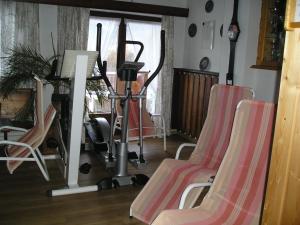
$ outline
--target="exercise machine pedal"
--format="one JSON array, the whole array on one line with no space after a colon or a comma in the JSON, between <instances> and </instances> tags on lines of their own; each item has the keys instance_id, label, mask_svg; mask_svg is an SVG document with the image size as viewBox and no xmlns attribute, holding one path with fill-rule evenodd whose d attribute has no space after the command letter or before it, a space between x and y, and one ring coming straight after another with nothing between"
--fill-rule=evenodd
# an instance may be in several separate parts
<instances>
[{"instance_id":1,"label":"exercise machine pedal","mask_svg":"<svg viewBox=\"0 0 300 225\"><path fill-rule=\"evenodd\" d=\"M135 160L139 158L136 152L132 151L134 152L129 152L128 150L128 160Z\"/></svg>"},{"instance_id":2,"label":"exercise machine pedal","mask_svg":"<svg viewBox=\"0 0 300 225\"><path fill-rule=\"evenodd\" d=\"M79 169L80 172L84 174L88 174L89 173L91 168L92 168L91 164L87 163L85 163L81 165Z\"/></svg>"},{"instance_id":3,"label":"exercise machine pedal","mask_svg":"<svg viewBox=\"0 0 300 225\"><path fill-rule=\"evenodd\" d=\"M143 186L148 182L149 178L149 177L144 174L136 174L133 178L132 176L133 185L141 185Z\"/></svg>"}]
</instances>

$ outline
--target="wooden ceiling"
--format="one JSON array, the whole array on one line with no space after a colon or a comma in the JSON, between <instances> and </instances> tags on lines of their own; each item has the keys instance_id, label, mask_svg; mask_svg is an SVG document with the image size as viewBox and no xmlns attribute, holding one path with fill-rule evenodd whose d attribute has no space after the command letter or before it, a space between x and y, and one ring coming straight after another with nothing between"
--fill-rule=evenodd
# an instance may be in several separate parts
<instances>
[{"instance_id":1,"label":"wooden ceiling","mask_svg":"<svg viewBox=\"0 0 300 225\"><path fill-rule=\"evenodd\" d=\"M69 6L89 8L96 9L101 9L110 10L123 11L141 13L164 15L183 17L188 17L189 12L189 8L184 8L165 6L155 5L151 4L137 3L120 1L108 0L17 0L15 1L23 2L38 3L43 4L58 5Z\"/></svg>"}]
</instances>

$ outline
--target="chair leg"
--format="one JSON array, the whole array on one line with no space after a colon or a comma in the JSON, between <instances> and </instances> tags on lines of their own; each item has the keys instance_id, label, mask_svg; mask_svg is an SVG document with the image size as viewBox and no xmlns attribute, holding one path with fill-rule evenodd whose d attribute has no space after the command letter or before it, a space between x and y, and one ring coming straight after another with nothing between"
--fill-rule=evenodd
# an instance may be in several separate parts
<instances>
[{"instance_id":1,"label":"chair leg","mask_svg":"<svg viewBox=\"0 0 300 225\"><path fill-rule=\"evenodd\" d=\"M44 177L46 181L49 181L50 180L49 175L47 168L46 163L43 157L38 148L34 151L32 148L31 151L33 156L38 166ZM35 152L36 150L37 154Z\"/></svg>"},{"instance_id":2,"label":"chair leg","mask_svg":"<svg viewBox=\"0 0 300 225\"><path fill-rule=\"evenodd\" d=\"M47 168L47 164L46 163L45 158L41 153L39 149L37 147L36 151L41 160L43 167L49 179L49 173Z\"/></svg>"}]
</instances>

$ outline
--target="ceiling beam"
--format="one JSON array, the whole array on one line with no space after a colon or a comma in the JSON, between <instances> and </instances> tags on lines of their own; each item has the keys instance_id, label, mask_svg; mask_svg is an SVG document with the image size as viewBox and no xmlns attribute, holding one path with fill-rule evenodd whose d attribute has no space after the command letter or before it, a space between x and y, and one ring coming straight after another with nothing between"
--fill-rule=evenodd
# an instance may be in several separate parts
<instances>
[{"instance_id":1,"label":"ceiling beam","mask_svg":"<svg viewBox=\"0 0 300 225\"><path fill-rule=\"evenodd\" d=\"M189 8L184 8L164 6L158 5L139 3L128 2L109 0L16 0L14 1L25 2L36 3L43 4L58 5L89 8L94 9L101 9L112 10L132 12L141 13L153 14L173 16L182 17L188 17L189 12Z\"/></svg>"},{"instance_id":2,"label":"ceiling beam","mask_svg":"<svg viewBox=\"0 0 300 225\"><path fill-rule=\"evenodd\" d=\"M161 22L162 20L162 18L158 17L147 16L141 15L132 14L122 13L109 12L103 11L97 11L91 10L90 12L90 16L96 17L100 17L117 18L122 18L136 20L144 21L157 22Z\"/></svg>"}]
</instances>

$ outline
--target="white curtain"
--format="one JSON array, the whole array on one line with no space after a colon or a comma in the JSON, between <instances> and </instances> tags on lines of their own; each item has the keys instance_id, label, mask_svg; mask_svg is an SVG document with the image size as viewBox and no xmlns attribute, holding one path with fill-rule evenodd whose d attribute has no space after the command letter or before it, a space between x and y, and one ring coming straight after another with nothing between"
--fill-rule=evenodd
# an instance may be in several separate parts
<instances>
[{"instance_id":1,"label":"white curtain","mask_svg":"<svg viewBox=\"0 0 300 225\"><path fill-rule=\"evenodd\" d=\"M57 21L58 25L58 53L61 57L65 50L86 50L87 48L88 33L89 25L89 14L90 10L86 8L68 7L62 6L58 6L58 17Z\"/></svg>"},{"instance_id":2,"label":"white curtain","mask_svg":"<svg viewBox=\"0 0 300 225\"><path fill-rule=\"evenodd\" d=\"M149 76L154 72L158 65L160 56L160 38L161 24L153 22L142 22L138 21L126 20L127 28L127 40L139 41L144 44L144 50L139 60L140 62L144 62L145 66L140 71L150 71ZM147 101L146 105L147 107L147 111L151 113L155 113L155 100L158 96L157 95L157 89L158 83L157 85L158 78L155 78L150 84L147 89ZM127 57L132 57L125 60L133 61L138 52L140 47L136 45L127 45L126 51Z\"/></svg>"},{"instance_id":3,"label":"white curtain","mask_svg":"<svg viewBox=\"0 0 300 225\"><path fill-rule=\"evenodd\" d=\"M89 31L88 50L95 51L96 49L97 26L98 22L102 24L102 28L101 53L102 61L107 61L108 65L107 70L108 73L116 72L117 49L118 41L118 31L119 27L120 19L108 18L98 18L94 17L96 18L91 18L89 24Z\"/></svg>"},{"instance_id":4,"label":"white curtain","mask_svg":"<svg viewBox=\"0 0 300 225\"><path fill-rule=\"evenodd\" d=\"M28 46L34 49L39 50L40 45L39 40L39 5L37 4L18 2L6 0L0 0L0 57L3 57L7 56L7 51L12 48L16 45L20 44ZM0 72L4 67L3 60L0 58Z\"/></svg>"},{"instance_id":5,"label":"white curtain","mask_svg":"<svg viewBox=\"0 0 300 225\"><path fill-rule=\"evenodd\" d=\"M102 24L101 43L101 57L102 61L107 61L107 76L112 85L115 90L116 86L116 82L117 78L116 71L117 51L118 39L118 31L119 27L120 19L114 18L104 18L94 17L89 20L89 27L88 50L92 51L96 51L97 29L97 24L100 23ZM111 112L110 105L110 101L104 101L101 106L95 93L90 96L88 94L88 107L91 112Z\"/></svg>"},{"instance_id":6,"label":"white curtain","mask_svg":"<svg viewBox=\"0 0 300 225\"><path fill-rule=\"evenodd\" d=\"M174 17L167 16L163 16L162 21L162 29L165 30L165 41L166 39L165 48L165 58L163 67L159 76L157 92L159 93L159 97L156 98L156 110L155 108L156 113L159 113L164 116L166 126L167 134L170 135L171 125L171 112L172 96L173 74L174 49Z\"/></svg>"}]
</instances>

